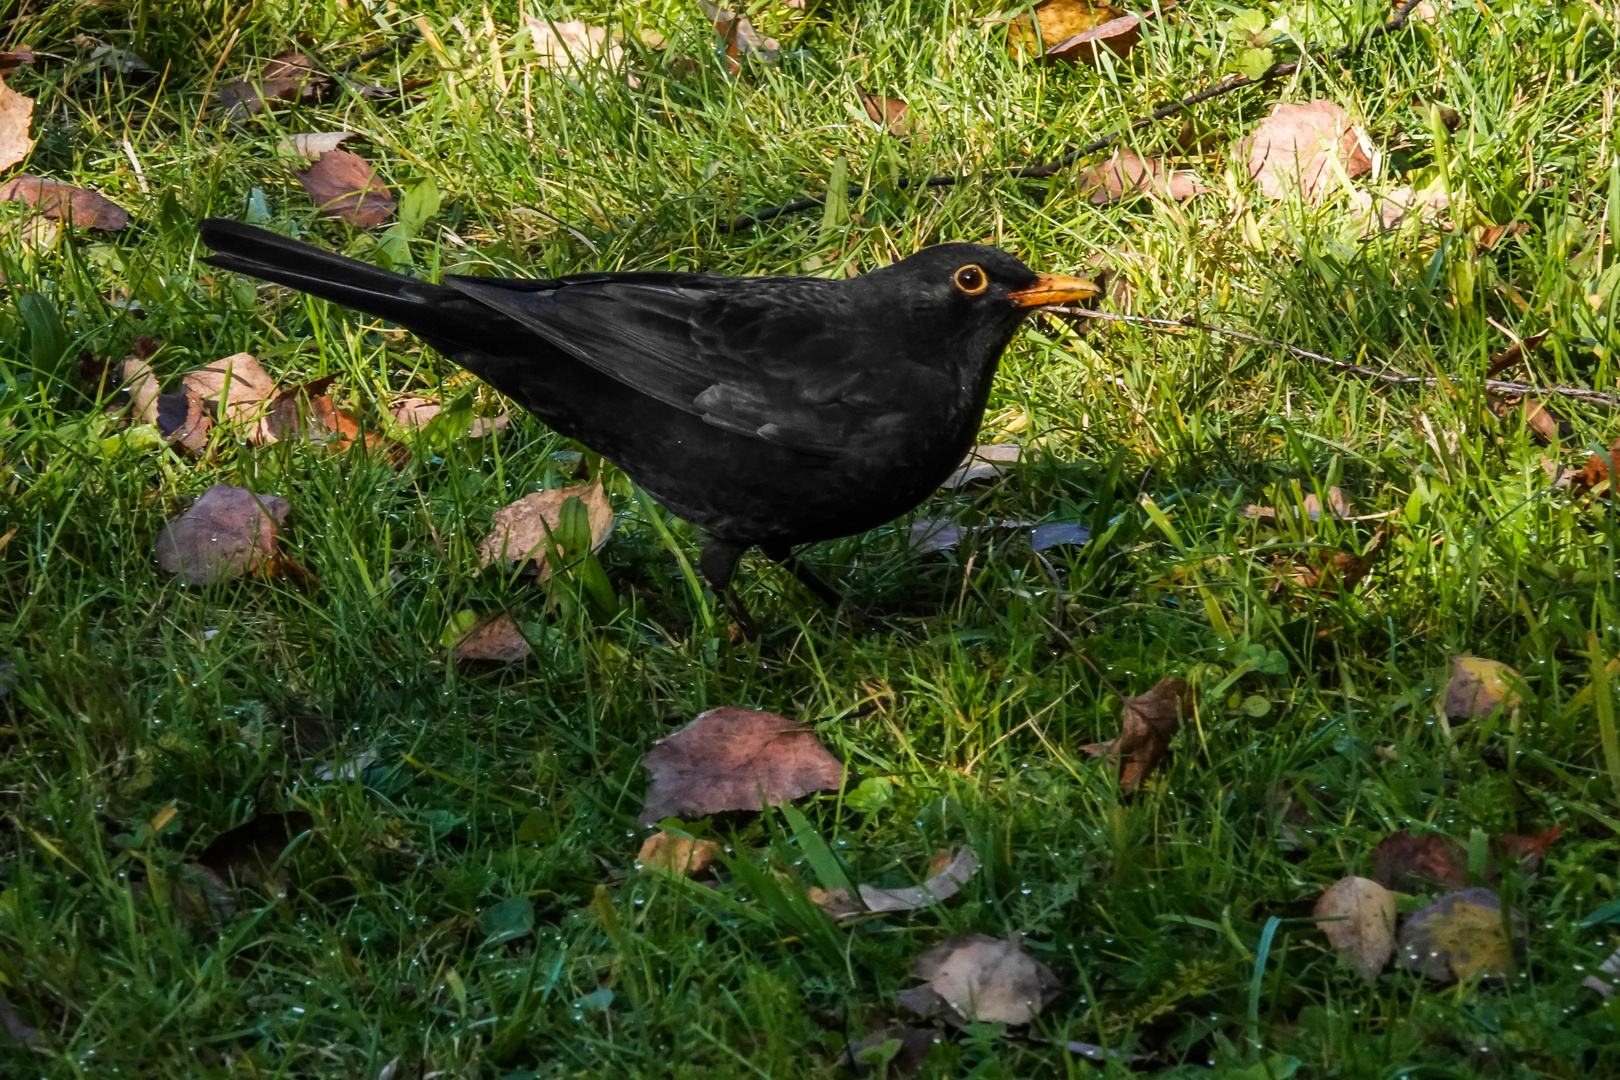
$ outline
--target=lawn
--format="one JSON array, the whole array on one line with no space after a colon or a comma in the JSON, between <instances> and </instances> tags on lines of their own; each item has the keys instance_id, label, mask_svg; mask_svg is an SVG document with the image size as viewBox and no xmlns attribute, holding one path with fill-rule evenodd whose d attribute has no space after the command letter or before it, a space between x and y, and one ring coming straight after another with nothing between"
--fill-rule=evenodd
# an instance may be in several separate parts
<instances>
[{"instance_id":1,"label":"lawn","mask_svg":"<svg viewBox=\"0 0 1620 1080\"><path fill-rule=\"evenodd\" d=\"M1392 12L1384 3L1236 5L1194 0L1152 14L1129 55L1055 65L1008 45L1021 5L967 0L759 0L748 10L775 48L724 39L694 1L528 0L527 13L607 29L614 46L571 68L513 2L336 0L21 2L7 13L0 49L33 49L5 86L34 100L31 153L9 169L94 190L129 213L127 228L68 227L16 198L0 205L0 1072L9 1077L834 1077L855 1043L866 1075L1441 1078L1619 1076L1620 940L1620 768L1611 680L1620 673L1620 516L1589 457L1616 442L1620 418L1604 401L1488 393L1489 358L1546 330L1500 379L1613 392L1620 377L1620 164L1615 10L1596 3L1425 1L1405 28L1364 41ZM1100 276L1106 313L1204 323L1266 340L1127 322L1037 317L1004 356L981 441L1022 447L1018 463L929 499L917 519L961 526L956 544L914 543L912 520L812 549L807 558L882 626L827 613L783 569L751 556L738 579L764 633L746 641L690 572L702 538L628 482L392 325L202 264L197 221L231 216L415 275L558 276L591 269L854 275L946 239L997 244L1041 270ZM720 705L762 709L810 725L842 775L772 811L729 810L641 825L653 743ZM347 448L223 421L188 450L143 421L122 383L137 351L159 384L244 351L282 388L322 379L366 435ZM1325 889L1346 876L1381 879L1407 933L1447 893L1486 888L1501 915L1439 931L1454 968L1351 963L1312 916ZM1055 979L1026 1021L913 1016L916 958L969 933L1014 940ZM199 585L158 565L159 530L214 484L286 499L278 552L254 573ZM479 557L495 512L516 498L599 478L617 516L595 557L540 582ZM1365 168L1266 194L1238 144L1278 106L1325 100L1354 121ZM365 228L326 215L295 176L291 134L345 130L400 208ZM1172 677L1188 683L1180 728L1139 783L1093 747L1121 733L1122 702ZM1110 201L1094 182L1106 149L1042 177L1009 175L1106 135L1200 180ZM948 900L837 921L814 902L837 884L911 887L964 847L982 864ZM720 845L720 862L694 878L640 866L637 852L659 830ZM455 658L458 633L506 612L531 650L516 664ZM315 59L317 76L257 110L239 104L290 48ZM1147 125L1130 121L1245 70L1298 66ZM728 230L733 217L831 191L825 205ZM1083 525L1090 541L1035 549L1028 523ZM1492 693L1457 706L1453 657L1482 672ZM1395 384L1302 357L1297 349L1425 380ZM873 121L861 92L908 103L904 128ZM394 414L408 396L444 406L419 430Z\"/></svg>"}]
</instances>

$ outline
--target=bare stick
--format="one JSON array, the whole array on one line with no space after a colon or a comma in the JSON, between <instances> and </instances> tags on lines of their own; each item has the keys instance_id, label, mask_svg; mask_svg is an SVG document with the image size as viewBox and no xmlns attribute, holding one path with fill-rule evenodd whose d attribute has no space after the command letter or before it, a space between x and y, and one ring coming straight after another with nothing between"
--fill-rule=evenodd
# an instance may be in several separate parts
<instances>
[{"instance_id":1,"label":"bare stick","mask_svg":"<svg viewBox=\"0 0 1620 1080\"><path fill-rule=\"evenodd\" d=\"M1048 178L1071 166L1080 159L1117 144L1128 133L1162 120L1202 102L1234 91L1294 74L1304 63L1304 58L1272 65L1257 78L1234 76L1155 110L1146 116L1131 121L1123 132L1098 139L1067 152L1053 162L986 172L981 178L988 180L999 178L1032 179ZM722 233L736 232L790 214L823 205L826 196L809 196L740 216L717 226ZM1389 21L1373 28L1358 41L1338 47L1327 54L1329 59L1341 59L1355 53L1376 38L1405 30L1410 14L1422 0L1406 0ZM975 175L939 174L918 182L904 177L897 182L898 188L952 186L973 180ZM865 193L865 185L851 185L847 190L848 198L856 198Z\"/></svg>"},{"instance_id":2,"label":"bare stick","mask_svg":"<svg viewBox=\"0 0 1620 1080\"><path fill-rule=\"evenodd\" d=\"M1165 330L1192 330L1221 335L1285 350L1296 356L1333 369L1378 380L1395 385L1434 386L1441 381L1436 377L1422 377L1391 370L1382 370L1333 358L1283 342L1240 331L1208 324L1190 318L1179 320L1127 315L1061 306L1045 306L1039 311L1072 319L1085 318L1136 325ZM1620 406L1614 394L1570 386L1539 387L1529 384L1486 378L1483 383L1487 390L1502 394L1559 396L1614 408Z\"/></svg>"}]
</instances>

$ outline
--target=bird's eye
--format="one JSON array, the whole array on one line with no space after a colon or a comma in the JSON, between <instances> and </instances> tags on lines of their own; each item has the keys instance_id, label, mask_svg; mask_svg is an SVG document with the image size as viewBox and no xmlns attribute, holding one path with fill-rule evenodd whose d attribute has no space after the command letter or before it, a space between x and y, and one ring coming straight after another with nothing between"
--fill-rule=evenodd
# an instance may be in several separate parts
<instances>
[{"instance_id":1,"label":"bird's eye","mask_svg":"<svg viewBox=\"0 0 1620 1080\"><path fill-rule=\"evenodd\" d=\"M957 288L968 296L975 296L985 291L989 282L984 272L978 265L969 264L958 269L955 274L953 279Z\"/></svg>"}]
</instances>

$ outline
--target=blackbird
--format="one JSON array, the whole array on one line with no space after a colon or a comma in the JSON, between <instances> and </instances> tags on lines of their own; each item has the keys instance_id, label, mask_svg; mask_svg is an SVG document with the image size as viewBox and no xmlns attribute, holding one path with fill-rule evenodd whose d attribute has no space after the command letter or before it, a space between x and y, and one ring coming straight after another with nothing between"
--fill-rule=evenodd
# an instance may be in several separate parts
<instances>
[{"instance_id":1,"label":"blackbird","mask_svg":"<svg viewBox=\"0 0 1620 1080\"><path fill-rule=\"evenodd\" d=\"M550 280L448 276L437 286L231 220L207 219L200 226L214 266L272 281L398 324L532 412L545 423L612 461L658 501L707 533L699 567L742 629L752 636L753 623L731 585L737 562L751 546L789 567L816 596L835 608L841 597L794 557L795 546L863 532L912 510L956 468L976 439L999 358L1027 314L1039 305L1088 299L1100 291L1083 279L1036 273L1002 250L963 242L935 245L886 267L846 280L783 276L740 277L680 272L584 273Z\"/></svg>"}]
</instances>

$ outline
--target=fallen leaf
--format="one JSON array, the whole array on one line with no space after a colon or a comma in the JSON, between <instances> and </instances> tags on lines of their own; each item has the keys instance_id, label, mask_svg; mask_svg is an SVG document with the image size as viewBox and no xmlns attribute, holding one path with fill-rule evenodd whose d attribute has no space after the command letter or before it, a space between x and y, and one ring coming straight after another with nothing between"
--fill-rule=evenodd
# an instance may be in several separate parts
<instances>
[{"instance_id":1,"label":"fallen leaf","mask_svg":"<svg viewBox=\"0 0 1620 1080\"><path fill-rule=\"evenodd\" d=\"M1031 531L1029 539L1031 548L1037 552L1060 546L1081 546L1089 542L1091 533L1087 527L1074 523L1053 522L1037 526Z\"/></svg>"},{"instance_id":2,"label":"fallen leaf","mask_svg":"<svg viewBox=\"0 0 1620 1080\"><path fill-rule=\"evenodd\" d=\"M859 88L860 101L871 120L896 138L908 138L917 130L908 115L909 107L905 100L883 96Z\"/></svg>"},{"instance_id":3,"label":"fallen leaf","mask_svg":"<svg viewBox=\"0 0 1620 1080\"><path fill-rule=\"evenodd\" d=\"M1363 553L1337 552L1327 555L1317 548L1302 562L1296 562L1283 555L1274 556L1273 567L1281 576L1276 588L1281 589L1290 583L1301 590L1327 592L1336 584L1346 592L1352 591L1381 560L1388 533L1387 527L1379 527Z\"/></svg>"},{"instance_id":4,"label":"fallen leaf","mask_svg":"<svg viewBox=\"0 0 1620 1080\"><path fill-rule=\"evenodd\" d=\"M858 897L848 889L840 887L825 889L815 886L808 886L807 893L810 899L829 915L838 920L843 920L858 917L867 913L867 909Z\"/></svg>"},{"instance_id":5,"label":"fallen leaf","mask_svg":"<svg viewBox=\"0 0 1620 1080\"><path fill-rule=\"evenodd\" d=\"M19 93L0 81L0 170L8 168L27 157L34 145L34 141L29 135L34 104L34 100ZM16 65L7 66L0 61L0 76ZM0 54L1 58L16 54Z\"/></svg>"},{"instance_id":6,"label":"fallen leaf","mask_svg":"<svg viewBox=\"0 0 1620 1080\"><path fill-rule=\"evenodd\" d=\"M930 1049L940 1038L938 1031L899 1025L891 1025L876 1030L861 1039L846 1046L842 1055L842 1064L859 1078L870 1075L875 1067L881 1069L881 1074L889 1077L913 1075L920 1070Z\"/></svg>"},{"instance_id":7,"label":"fallen leaf","mask_svg":"<svg viewBox=\"0 0 1620 1080\"><path fill-rule=\"evenodd\" d=\"M269 887L274 893L285 894L287 877L286 867L278 865L285 850L294 839L313 829L313 817L305 811L263 814L242 825L220 834L197 858L197 862L213 871L226 881L232 880L257 887Z\"/></svg>"},{"instance_id":8,"label":"fallen leaf","mask_svg":"<svg viewBox=\"0 0 1620 1080\"><path fill-rule=\"evenodd\" d=\"M211 868L199 862L185 864L173 880L171 896L176 916L184 926L224 925L236 915L238 907L228 882Z\"/></svg>"},{"instance_id":9,"label":"fallen leaf","mask_svg":"<svg viewBox=\"0 0 1620 1080\"><path fill-rule=\"evenodd\" d=\"M363 137L357 133L346 131L333 131L331 132L301 133L293 134L283 145L295 155L315 161L325 154L338 148L340 144L348 140Z\"/></svg>"},{"instance_id":10,"label":"fallen leaf","mask_svg":"<svg viewBox=\"0 0 1620 1080\"><path fill-rule=\"evenodd\" d=\"M1045 52L1084 32L1125 16L1124 10L1105 3L1092 3L1087 0L1041 0L1033 8L1014 19L1009 27L1008 40L1014 51L1029 55L1038 52Z\"/></svg>"},{"instance_id":11,"label":"fallen leaf","mask_svg":"<svg viewBox=\"0 0 1620 1080\"><path fill-rule=\"evenodd\" d=\"M1495 842L1499 856L1507 858L1517 858L1520 864L1519 868L1522 873L1534 873L1540 866L1551 846L1564 831L1564 826L1556 826L1537 834L1511 834L1498 837Z\"/></svg>"},{"instance_id":12,"label":"fallen leaf","mask_svg":"<svg viewBox=\"0 0 1620 1080\"><path fill-rule=\"evenodd\" d=\"M778 55L780 46L777 40L759 35L746 15L739 15L721 8L710 0L698 0L698 5L725 42L725 51L729 70L734 74L740 70L740 57L753 56L766 61L774 60Z\"/></svg>"},{"instance_id":13,"label":"fallen leaf","mask_svg":"<svg viewBox=\"0 0 1620 1080\"><path fill-rule=\"evenodd\" d=\"M1506 348L1490 356L1487 361L1487 378L1498 378L1506 371L1520 362L1529 354L1539 349L1549 335L1551 330L1544 330L1516 342Z\"/></svg>"},{"instance_id":14,"label":"fallen leaf","mask_svg":"<svg viewBox=\"0 0 1620 1080\"><path fill-rule=\"evenodd\" d=\"M1087 753L1120 762L1120 784L1127 789L1135 789L1153 771L1168 752L1171 741L1179 729L1184 716L1191 714L1197 694L1183 679L1165 678L1148 691L1125 700L1122 715L1120 736L1105 743L1088 745L1082 748Z\"/></svg>"},{"instance_id":15,"label":"fallen leaf","mask_svg":"<svg viewBox=\"0 0 1620 1080\"><path fill-rule=\"evenodd\" d=\"M1306 103L1276 105L1271 114L1237 145L1237 153L1246 160L1249 173L1266 196L1277 200L1299 191L1309 202L1319 202L1334 186L1336 171L1330 167L1330 159L1337 157L1346 176L1354 178L1371 170L1371 162L1362 145L1362 137L1341 107L1325 98Z\"/></svg>"},{"instance_id":16,"label":"fallen leaf","mask_svg":"<svg viewBox=\"0 0 1620 1080\"><path fill-rule=\"evenodd\" d=\"M1403 829L1383 839L1372 851L1373 877L1377 883L1395 892L1412 893L1423 891L1436 883L1453 886L1464 886L1468 879L1465 871L1466 851L1458 841L1437 833L1414 835Z\"/></svg>"},{"instance_id":17,"label":"fallen leaf","mask_svg":"<svg viewBox=\"0 0 1620 1080\"><path fill-rule=\"evenodd\" d=\"M908 545L920 553L931 553L952 548L971 531L973 527L961 526L944 519L920 518L911 523L908 535Z\"/></svg>"},{"instance_id":18,"label":"fallen leaf","mask_svg":"<svg viewBox=\"0 0 1620 1080\"><path fill-rule=\"evenodd\" d=\"M1572 478L1569 487L1578 492L1587 492L1610 480L1610 462L1620 454L1620 439L1604 453L1595 453L1591 455L1583 469Z\"/></svg>"},{"instance_id":19,"label":"fallen leaf","mask_svg":"<svg viewBox=\"0 0 1620 1080\"><path fill-rule=\"evenodd\" d=\"M469 427L467 434L469 438L480 438L504 430L509 426L510 418L508 414L503 413L492 417L474 417Z\"/></svg>"},{"instance_id":20,"label":"fallen leaf","mask_svg":"<svg viewBox=\"0 0 1620 1080\"><path fill-rule=\"evenodd\" d=\"M160 394L156 399L153 422L167 442L178 444L193 454L200 454L206 446L212 422L196 397L185 393Z\"/></svg>"},{"instance_id":21,"label":"fallen leaf","mask_svg":"<svg viewBox=\"0 0 1620 1080\"><path fill-rule=\"evenodd\" d=\"M381 756L378 751L372 748L366 748L356 755L345 760L334 759L323 762L315 768L315 778L326 783L336 780L351 781L357 780L366 770L379 761Z\"/></svg>"},{"instance_id":22,"label":"fallen leaf","mask_svg":"<svg viewBox=\"0 0 1620 1080\"><path fill-rule=\"evenodd\" d=\"M398 401L390 412L399 425L409 430L422 430L442 411L442 405L436 400L411 396Z\"/></svg>"},{"instance_id":23,"label":"fallen leaf","mask_svg":"<svg viewBox=\"0 0 1620 1080\"><path fill-rule=\"evenodd\" d=\"M1453 719L1484 719L1494 714L1498 709L1511 710L1522 704L1522 698L1513 687L1513 681L1520 677L1517 671L1499 662L1475 656L1458 655L1451 657L1452 672L1446 688L1443 706L1447 717Z\"/></svg>"},{"instance_id":24,"label":"fallen leaf","mask_svg":"<svg viewBox=\"0 0 1620 1080\"><path fill-rule=\"evenodd\" d=\"M1370 981L1375 980L1394 954L1397 907L1394 895L1378 882L1363 877L1347 876L1325 890L1315 906L1313 914L1321 921L1320 928L1334 948L1349 959L1359 974Z\"/></svg>"},{"instance_id":25,"label":"fallen leaf","mask_svg":"<svg viewBox=\"0 0 1620 1080\"><path fill-rule=\"evenodd\" d=\"M1499 224L1483 227L1480 231L1477 241L1478 250L1485 251L1493 250L1504 237L1523 235L1530 231L1530 226L1524 222L1512 222L1505 224Z\"/></svg>"},{"instance_id":26,"label":"fallen leaf","mask_svg":"<svg viewBox=\"0 0 1620 1080\"><path fill-rule=\"evenodd\" d=\"M716 842L707 839L697 840L660 831L649 837L642 845L637 856L638 868L652 870L689 877L696 877L718 862L723 850Z\"/></svg>"},{"instance_id":27,"label":"fallen leaf","mask_svg":"<svg viewBox=\"0 0 1620 1080\"><path fill-rule=\"evenodd\" d=\"M206 584L266 568L276 556L277 528L289 512L290 504L284 499L227 485L213 485L182 514L165 525L156 539L156 558L166 572L177 574L190 584Z\"/></svg>"},{"instance_id":28,"label":"fallen leaf","mask_svg":"<svg viewBox=\"0 0 1620 1080\"><path fill-rule=\"evenodd\" d=\"M1050 62L1073 62L1077 60L1090 66L1097 66L1099 48L1104 47L1121 59L1125 58L1141 40L1140 18L1133 14L1126 14L1091 27L1058 42L1045 50L1044 57Z\"/></svg>"},{"instance_id":29,"label":"fallen leaf","mask_svg":"<svg viewBox=\"0 0 1620 1080\"><path fill-rule=\"evenodd\" d=\"M337 375L329 375L299 386L277 391L268 402L264 424L271 439L303 438L314 444L329 446L342 451L361 435L359 421L349 412L336 407L328 392Z\"/></svg>"},{"instance_id":30,"label":"fallen leaf","mask_svg":"<svg viewBox=\"0 0 1620 1080\"><path fill-rule=\"evenodd\" d=\"M583 485L575 485L532 493L496 511L493 516L493 529L480 546L481 564L487 566L497 561L515 565L533 560L541 580L549 579L552 569L549 563L548 538L560 523L563 504L570 498L579 498L588 512L592 541L592 551L599 549L611 531L614 518L612 508L599 480ZM578 553L561 552L565 556Z\"/></svg>"},{"instance_id":31,"label":"fallen leaf","mask_svg":"<svg viewBox=\"0 0 1620 1080\"><path fill-rule=\"evenodd\" d=\"M35 56L30 48L20 48L13 50L0 50L0 78L8 75L22 65L33 63Z\"/></svg>"},{"instance_id":32,"label":"fallen leaf","mask_svg":"<svg viewBox=\"0 0 1620 1080\"><path fill-rule=\"evenodd\" d=\"M1446 894L1407 918L1399 933L1399 965L1441 982L1461 981L1476 976L1507 976L1511 962L1510 943L1504 931L1500 899L1494 891L1480 886ZM1528 926L1524 914L1516 909L1511 912L1514 950L1521 948Z\"/></svg>"},{"instance_id":33,"label":"fallen leaf","mask_svg":"<svg viewBox=\"0 0 1620 1080\"><path fill-rule=\"evenodd\" d=\"M1081 191L1093 205L1105 205L1125 198L1150 192L1176 200L1183 200L1212 189L1201 184L1192 172L1185 170L1167 170L1160 158L1145 158L1129 150L1119 150L1108 158L1079 171L1077 178Z\"/></svg>"},{"instance_id":34,"label":"fallen leaf","mask_svg":"<svg viewBox=\"0 0 1620 1080\"><path fill-rule=\"evenodd\" d=\"M485 936L486 944L497 944L522 938L532 933L535 922L535 912L533 900L526 896L515 896L484 909L480 914L479 927Z\"/></svg>"},{"instance_id":35,"label":"fallen leaf","mask_svg":"<svg viewBox=\"0 0 1620 1080\"><path fill-rule=\"evenodd\" d=\"M859 897L869 912L884 912L918 910L946 900L958 893L961 887L981 866L970 848L964 847L958 851L950 862L919 886L885 890L863 884L858 887Z\"/></svg>"},{"instance_id":36,"label":"fallen leaf","mask_svg":"<svg viewBox=\"0 0 1620 1080\"><path fill-rule=\"evenodd\" d=\"M397 207L388 188L376 175L370 164L362 157L346 150L336 149L324 153L307 168L294 174L324 217L337 218L359 228L371 228L390 218Z\"/></svg>"},{"instance_id":37,"label":"fallen leaf","mask_svg":"<svg viewBox=\"0 0 1620 1080\"><path fill-rule=\"evenodd\" d=\"M607 30L577 21L548 20L525 12L522 20L529 31L531 43L540 64L549 69L590 70L600 57L608 70L618 70L624 59L623 47L610 37Z\"/></svg>"},{"instance_id":38,"label":"fallen leaf","mask_svg":"<svg viewBox=\"0 0 1620 1080\"><path fill-rule=\"evenodd\" d=\"M276 392L275 382L250 353L237 353L185 374L182 378L183 390L211 408L216 421L240 425L244 439L258 445L272 440L265 418L269 401Z\"/></svg>"},{"instance_id":39,"label":"fallen leaf","mask_svg":"<svg viewBox=\"0 0 1620 1080\"><path fill-rule=\"evenodd\" d=\"M22 173L0 185L0 201L20 201L29 204L42 214L70 225L113 231L124 229L130 222L128 213L98 193L58 181Z\"/></svg>"},{"instance_id":40,"label":"fallen leaf","mask_svg":"<svg viewBox=\"0 0 1620 1080\"><path fill-rule=\"evenodd\" d=\"M939 485L943 489L952 489L974 483L992 480L1021 458L1022 450L1018 443L999 443L976 446L970 450L960 466Z\"/></svg>"},{"instance_id":41,"label":"fallen leaf","mask_svg":"<svg viewBox=\"0 0 1620 1080\"><path fill-rule=\"evenodd\" d=\"M1362 228L1362 235L1367 235L1376 229L1390 230L1396 228L1409 217L1420 219L1434 219L1449 207L1449 197L1442 179L1437 179L1422 189L1415 190L1409 186L1403 186L1380 196L1366 195L1365 200L1358 200L1369 215ZM1372 213L1376 206L1376 214Z\"/></svg>"},{"instance_id":42,"label":"fallen leaf","mask_svg":"<svg viewBox=\"0 0 1620 1080\"><path fill-rule=\"evenodd\" d=\"M118 48L110 44L103 43L95 47L88 58L97 68L121 74L150 73L154 68L140 55L130 50Z\"/></svg>"},{"instance_id":43,"label":"fallen leaf","mask_svg":"<svg viewBox=\"0 0 1620 1080\"><path fill-rule=\"evenodd\" d=\"M652 779L644 807L637 820L646 825L671 816L692 818L727 810L760 810L762 802L774 806L817 790L837 789L842 777L842 766L816 738L813 726L761 711L725 705L703 713L674 734L657 741L642 760Z\"/></svg>"},{"instance_id":44,"label":"fallen leaf","mask_svg":"<svg viewBox=\"0 0 1620 1080\"><path fill-rule=\"evenodd\" d=\"M1327 511L1330 517L1345 519L1352 516L1352 509L1341 489L1335 485L1327 488ZM1292 516L1295 512L1294 506L1272 507L1263 507L1250 503L1243 508L1242 513L1252 519L1275 520L1279 515ZM1322 499L1312 490L1299 499L1299 508L1310 521L1315 522L1321 518L1323 511ZM1293 486L1294 494L1298 494L1299 486L1297 480Z\"/></svg>"},{"instance_id":45,"label":"fallen leaf","mask_svg":"<svg viewBox=\"0 0 1620 1080\"><path fill-rule=\"evenodd\" d=\"M531 654L532 648L524 637L515 619L508 613L504 612L476 624L458 641L453 650L454 659L461 662L480 661L508 664L521 662Z\"/></svg>"},{"instance_id":46,"label":"fallen leaf","mask_svg":"<svg viewBox=\"0 0 1620 1080\"><path fill-rule=\"evenodd\" d=\"M130 396L129 410L131 418L135 423L144 424L154 423L157 416L157 401L161 394L160 385L146 360L136 355L124 361L122 367L122 380Z\"/></svg>"},{"instance_id":47,"label":"fallen leaf","mask_svg":"<svg viewBox=\"0 0 1620 1080\"><path fill-rule=\"evenodd\" d=\"M912 977L922 979L947 1010L944 1014L949 1021L998 1022L1014 1025L1028 1024L1062 990L1062 982L1049 968L1027 955L1016 940L1002 940L979 934L952 936L919 956L911 968ZM909 1000L920 1003L929 1000L915 995Z\"/></svg>"},{"instance_id":48,"label":"fallen leaf","mask_svg":"<svg viewBox=\"0 0 1620 1080\"><path fill-rule=\"evenodd\" d=\"M268 60L259 79L242 78L222 86L219 92L227 117L234 120L259 113L270 103L278 101L286 102L316 98L330 82L325 76L316 72L310 58L298 49L289 49Z\"/></svg>"},{"instance_id":49,"label":"fallen leaf","mask_svg":"<svg viewBox=\"0 0 1620 1080\"><path fill-rule=\"evenodd\" d=\"M1573 438L1574 430L1571 421L1565 416L1539 400L1522 395L1507 396L1488 390L1486 396L1487 404L1493 414L1504 419L1516 411L1541 445L1555 444Z\"/></svg>"}]
</instances>

